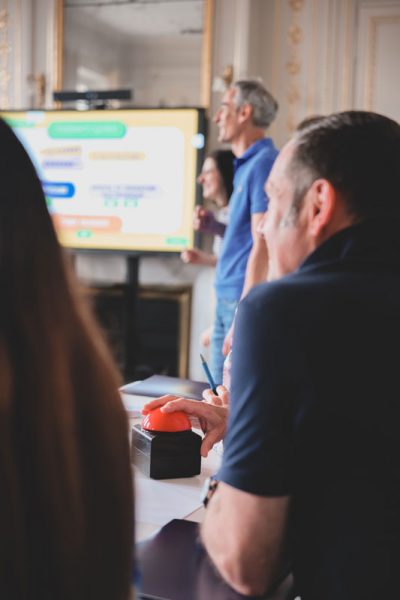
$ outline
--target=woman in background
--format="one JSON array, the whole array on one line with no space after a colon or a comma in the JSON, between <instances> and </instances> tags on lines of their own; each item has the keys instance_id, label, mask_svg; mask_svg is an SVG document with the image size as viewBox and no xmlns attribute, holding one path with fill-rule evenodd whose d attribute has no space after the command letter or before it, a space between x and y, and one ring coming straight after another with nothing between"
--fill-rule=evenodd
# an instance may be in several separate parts
<instances>
[{"instance_id":1,"label":"woman in background","mask_svg":"<svg viewBox=\"0 0 400 600\"><path fill-rule=\"evenodd\" d=\"M1 297L0 328L0 598L40 600L127 600L130 591L133 539L133 497L126 416L118 393L119 377L97 327L78 296L75 282L67 268L48 213L40 181L25 150L7 125L0 120L1 183L0 194L0 275Z\"/></svg>"},{"instance_id":2,"label":"woman in background","mask_svg":"<svg viewBox=\"0 0 400 600\"><path fill-rule=\"evenodd\" d=\"M182 260L186 263L216 266L217 260L220 250L222 239L229 216L229 200L233 190L234 156L230 150L217 150L210 153L206 158L197 181L202 187L203 200L215 203L217 210L215 214L201 206L196 207L194 215L194 230L215 235L212 254L197 248L183 250L181 256ZM209 347L213 328L209 326L201 335L200 343L204 346Z\"/></svg>"},{"instance_id":3,"label":"woman in background","mask_svg":"<svg viewBox=\"0 0 400 600\"><path fill-rule=\"evenodd\" d=\"M212 202L217 206L216 216L202 206L197 206L194 215L194 230L205 233L209 233L215 236L212 255L197 248L184 250L181 255L183 262L194 264L216 265L221 242L229 216L228 203L233 190L233 168L234 154L229 150L216 150L208 155L205 160L200 174L197 181L202 187L203 200Z\"/></svg>"}]
</instances>

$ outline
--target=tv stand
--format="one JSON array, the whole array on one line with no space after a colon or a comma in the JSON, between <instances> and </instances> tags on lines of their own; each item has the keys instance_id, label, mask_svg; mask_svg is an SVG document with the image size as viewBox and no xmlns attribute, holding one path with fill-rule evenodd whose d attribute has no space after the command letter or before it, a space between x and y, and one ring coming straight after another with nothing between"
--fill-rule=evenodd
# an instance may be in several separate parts
<instances>
[{"instance_id":1,"label":"tv stand","mask_svg":"<svg viewBox=\"0 0 400 600\"><path fill-rule=\"evenodd\" d=\"M126 350L125 367L125 377L128 381L135 379L135 372L138 359L137 344L135 343L137 339L136 314L137 314L137 303L139 284L138 275L139 277L139 255L129 255L127 259L127 279L124 291L124 298L126 319L125 336L125 346Z\"/></svg>"}]
</instances>

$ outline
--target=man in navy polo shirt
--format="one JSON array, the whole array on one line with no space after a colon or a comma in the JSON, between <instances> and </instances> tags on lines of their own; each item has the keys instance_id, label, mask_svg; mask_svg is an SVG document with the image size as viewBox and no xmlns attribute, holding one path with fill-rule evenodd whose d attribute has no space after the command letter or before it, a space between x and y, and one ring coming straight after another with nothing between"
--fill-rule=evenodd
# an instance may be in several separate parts
<instances>
[{"instance_id":1,"label":"man in navy polo shirt","mask_svg":"<svg viewBox=\"0 0 400 600\"><path fill-rule=\"evenodd\" d=\"M219 128L219 141L229 143L236 158L235 163L234 189L229 206L229 222L224 232L221 254L218 258L215 283L217 302L216 313L211 344L211 368L216 382L221 384L224 356L229 350L232 323L238 302L255 285L267 279L268 256L265 244L256 230L267 208L268 200L265 192L264 185L278 152L270 138L265 138L265 130L275 118L278 107L277 103L271 95L258 81L243 80L237 82L224 93L220 107L214 118Z\"/></svg>"},{"instance_id":2,"label":"man in navy polo shirt","mask_svg":"<svg viewBox=\"0 0 400 600\"><path fill-rule=\"evenodd\" d=\"M183 410L200 418L205 435L201 452L205 456L214 443L224 437L224 452L218 487L215 483L202 528L202 538L213 563L230 585L243 594L261 594L275 584L291 561L297 595L303 600L381 600L399 598L400 528L400 403L399 384L400 288L400 125L385 116L361 111L350 111L327 116L299 131L278 156L266 185L270 201L262 229L269 249L269 281L253 289L241 303L236 317L230 407L169 397L152 402L146 409L165 404L161 411ZM222 403L217 395L211 401Z\"/></svg>"}]
</instances>

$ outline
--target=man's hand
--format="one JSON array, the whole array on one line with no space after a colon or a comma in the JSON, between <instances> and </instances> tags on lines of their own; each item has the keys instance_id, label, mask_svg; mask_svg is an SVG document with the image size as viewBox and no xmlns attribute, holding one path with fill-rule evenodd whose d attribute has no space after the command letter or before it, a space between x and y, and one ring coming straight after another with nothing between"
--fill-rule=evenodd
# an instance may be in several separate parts
<instances>
[{"instance_id":1,"label":"man's hand","mask_svg":"<svg viewBox=\"0 0 400 600\"><path fill-rule=\"evenodd\" d=\"M215 266L217 259L215 255L207 253L197 248L191 249L185 249L181 254L181 258L183 262L191 264L202 264L206 265Z\"/></svg>"},{"instance_id":2,"label":"man's hand","mask_svg":"<svg viewBox=\"0 0 400 600\"><path fill-rule=\"evenodd\" d=\"M200 401L187 399L170 395L166 395L148 402L142 409L142 414L146 414L157 407L162 407L161 411L165 413L169 413L177 411L182 411L191 417L197 417L204 435L201 447L201 455L206 458L209 452L215 444L223 439L226 428L228 413L226 406L216 406L209 403Z\"/></svg>"},{"instance_id":3,"label":"man's hand","mask_svg":"<svg viewBox=\"0 0 400 600\"><path fill-rule=\"evenodd\" d=\"M228 355L232 347L232 343L234 331L234 320L228 332L225 337L222 348L222 352L224 356Z\"/></svg>"},{"instance_id":4,"label":"man's hand","mask_svg":"<svg viewBox=\"0 0 400 600\"><path fill-rule=\"evenodd\" d=\"M196 206L194 212L193 222L193 226L194 230L203 233L207 233L215 235L223 236L225 231L225 225L216 220L213 211L208 210L201 206Z\"/></svg>"},{"instance_id":5,"label":"man's hand","mask_svg":"<svg viewBox=\"0 0 400 600\"><path fill-rule=\"evenodd\" d=\"M200 341L201 345L205 347L209 347L211 342L211 339L213 331L213 327L211 326L210 326L201 333L200 337Z\"/></svg>"},{"instance_id":6,"label":"man's hand","mask_svg":"<svg viewBox=\"0 0 400 600\"><path fill-rule=\"evenodd\" d=\"M199 231L203 233L213 233L213 227L216 220L212 211L208 210L201 206L196 206L194 212L193 223L193 227L195 231Z\"/></svg>"},{"instance_id":7,"label":"man's hand","mask_svg":"<svg viewBox=\"0 0 400 600\"><path fill-rule=\"evenodd\" d=\"M211 389L207 389L203 391L203 397L206 402L215 406L220 406L229 407L229 392L227 388L222 385L217 386L217 391L218 395L215 395Z\"/></svg>"},{"instance_id":8,"label":"man's hand","mask_svg":"<svg viewBox=\"0 0 400 600\"><path fill-rule=\"evenodd\" d=\"M253 245L248 258L246 269L244 285L241 296L242 300L254 286L267 280L268 266L268 252L264 237L260 235L259 230L265 218L265 213L254 213L251 218L251 226Z\"/></svg>"}]
</instances>

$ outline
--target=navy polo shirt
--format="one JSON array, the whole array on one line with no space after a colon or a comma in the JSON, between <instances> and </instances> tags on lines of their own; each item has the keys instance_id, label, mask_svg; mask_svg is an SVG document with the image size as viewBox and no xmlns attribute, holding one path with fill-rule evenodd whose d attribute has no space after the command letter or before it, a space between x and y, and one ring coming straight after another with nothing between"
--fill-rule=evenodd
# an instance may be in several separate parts
<instances>
[{"instance_id":1,"label":"navy polo shirt","mask_svg":"<svg viewBox=\"0 0 400 600\"><path fill-rule=\"evenodd\" d=\"M238 489L261 496L291 496L290 537L296 593L304 600L371 600L399 598L398 566L400 562L400 406L399 379L400 309L400 219L390 218L369 220L339 232L315 250L296 272L276 281L256 286L240 304L235 323L235 343L233 349L230 415L219 479Z\"/></svg>"},{"instance_id":2,"label":"navy polo shirt","mask_svg":"<svg viewBox=\"0 0 400 600\"><path fill-rule=\"evenodd\" d=\"M264 138L252 144L240 158L235 159L234 189L229 204L229 222L225 231L220 255L217 263L215 285L217 298L229 300L239 300L242 292L248 257L252 247L251 220L252 215L256 213L262 213L267 210L268 200L264 190L265 183L278 152L270 138Z\"/></svg>"}]
</instances>

